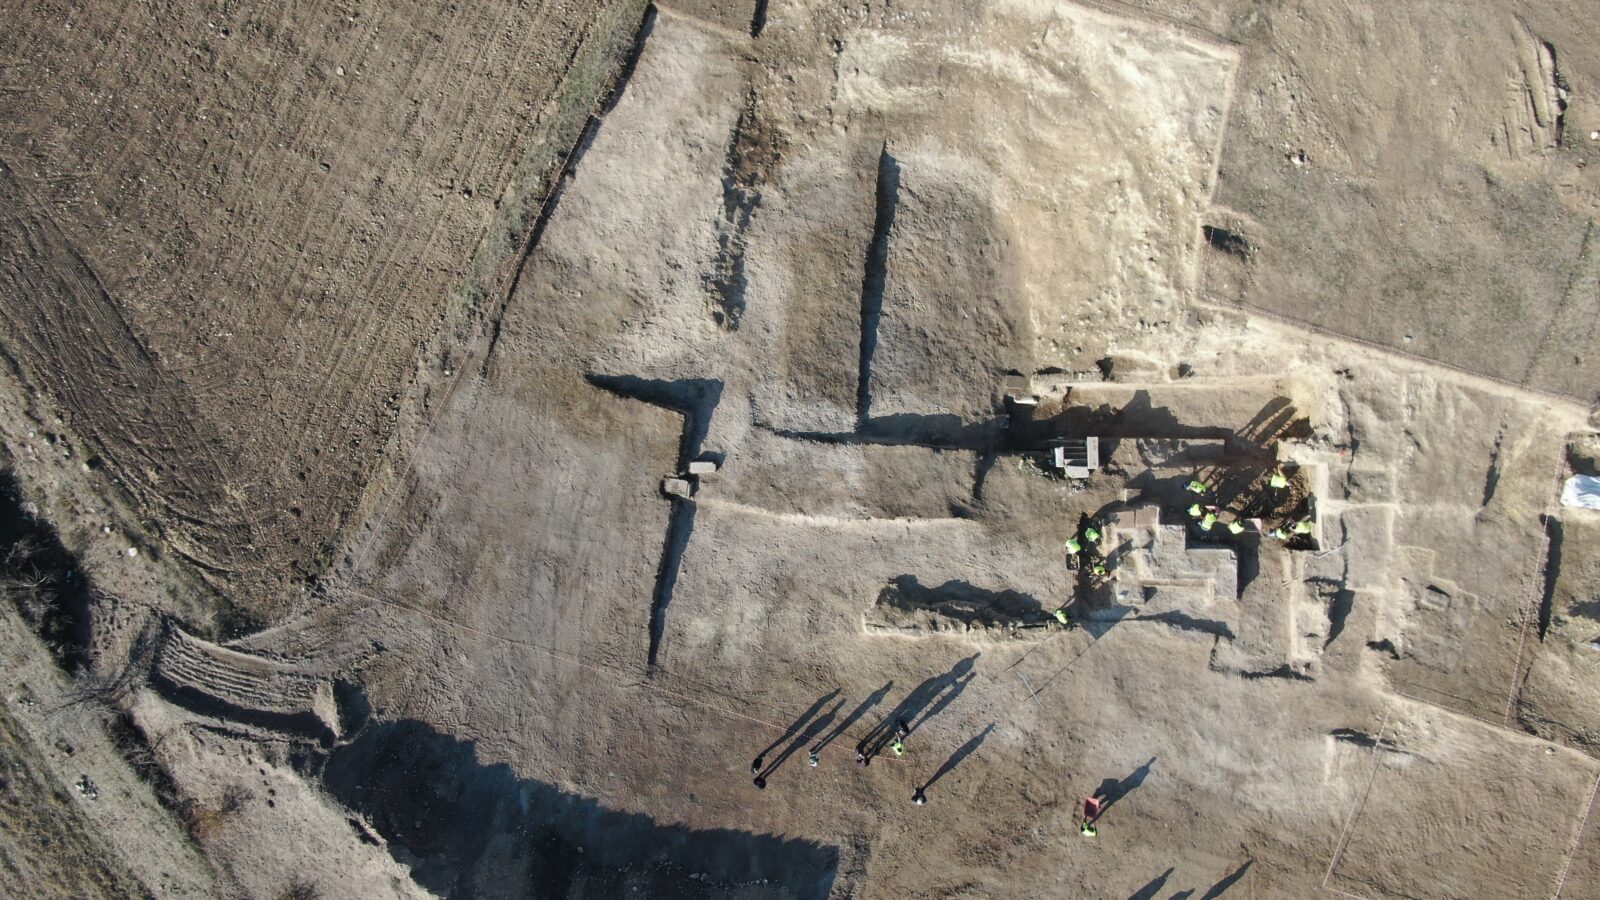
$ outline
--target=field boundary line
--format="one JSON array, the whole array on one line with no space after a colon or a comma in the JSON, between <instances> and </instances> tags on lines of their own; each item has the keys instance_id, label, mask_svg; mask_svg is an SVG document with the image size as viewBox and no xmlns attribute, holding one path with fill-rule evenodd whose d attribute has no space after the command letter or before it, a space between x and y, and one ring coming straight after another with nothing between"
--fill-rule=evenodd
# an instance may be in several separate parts
<instances>
[{"instance_id":1,"label":"field boundary line","mask_svg":"<svg viewBox=\"0 0 1600 900\"><path fill-rule=\"evenodd\" d=\"M1470 379L1491 384L1498 388L1538 396L1548 401L1558 403L1584 416L1588 415L1593 405L1579 397L1515 382L1503 377L1474 371L1455 364L1419 355L1403 349L1332 329L1299 317L1275 311L1244 301L1229 302L1197 298L1190 305L1215 312L1241 314L1262 318L1281 326L1292 328L1332 340L1359 346L1372 351L1405 359L1422 367L1436 367Z\"/></svg>"}]
</instances>

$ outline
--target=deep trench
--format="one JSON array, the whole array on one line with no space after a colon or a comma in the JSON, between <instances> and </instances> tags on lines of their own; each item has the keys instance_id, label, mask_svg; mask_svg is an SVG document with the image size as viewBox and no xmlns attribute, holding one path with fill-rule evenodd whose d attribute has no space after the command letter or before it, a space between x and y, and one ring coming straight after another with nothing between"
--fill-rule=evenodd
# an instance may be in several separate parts
<instances>
[{"instance_id":1,"label":"deep trench","mask_svg":"<svg viewBox=\"0 0 1600 900\"><path fill-rule=\"evenodd\" d=\"M886 283L890 234L893 227L898 199L901 167L884 144L880 152L876 185L876 207L873 232L866 256L861 301L860 323L861 331L857 397L858 423L865 424L870 420L871 394L871 368L876 349Z\"/></svg>"},{"instance_id":2,"label":"deep trench","mask_svg":"<svg viewBox=\"0 0 1600 900\"><path fill-rule=\"evenodd\" d=\"M696 507L692 501L675 498L669 522L652 598L647 665L653 672L656 668L665 630L667 609L670 605L680 571L683 558L693 531Z\"/></svg>"},{"instance_id":3,"label":"deep trench","mask_svg":"<svg viewBox=\"0 0 1600 900\"><path fill-rule=\"evenodd\" d=\"M1205 225L1202 228L1204 238L1211 247L1219 251L1238 258L1246 260L1252 255L1253 249L1249 241L1239 234L1228 229L1219 226Z\"/></svg>"},{"instance_id":4,"label":"deep trench","mask_svg":"<svg viewBox=\"0 0 1600 900\"><path fill-rule=\"evenodd\" d=\"M1563 526L1559 518L1552 516L1545 516L1545 525L1547 532L1548 550L1541 573L1543 577L1543 588L1539 610L1538 625L1538 635L1541 642L1545 640L1553 618L1553 608L1556 585L1559 578L1562 560Z\"/></svg>"},{"instance_id":5,"label":"deep trench","mask_svg":"<svg viewBox=\"0 0 1600 900\"><path fill-rule=\"evenodd\" d=\"M614 394L669 409L682 415L683 429L678 451L677 471L684 472L689 462L703 456L702 446L724 388L722 381L711 379L685 379L672 381L590 373L587 378L591 384ZM696 505L689 500L674 497L652 597L649 619L648 667L653 674L656 669L665 632L667 610L671 604L683 558L693 532Z\"/></svg>"}]
</instances>

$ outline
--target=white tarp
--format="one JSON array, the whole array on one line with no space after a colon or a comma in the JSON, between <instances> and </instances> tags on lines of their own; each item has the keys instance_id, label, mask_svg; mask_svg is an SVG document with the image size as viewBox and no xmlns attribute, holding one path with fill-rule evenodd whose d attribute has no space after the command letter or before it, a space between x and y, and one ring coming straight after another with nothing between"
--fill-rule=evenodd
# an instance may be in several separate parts
<instances>
[{"instance_id":1,"label":"white tarp","mask_svg":"<svg viewBox=\"0 0 1600 900\"><path fill-rule=\"evenodd\" d=\"M1561 502L1563 506L1593 509L1600 510L1600 477L1584 475L1576 475L1567 480L1562 491Z\"/></svg>"}]
</instances>

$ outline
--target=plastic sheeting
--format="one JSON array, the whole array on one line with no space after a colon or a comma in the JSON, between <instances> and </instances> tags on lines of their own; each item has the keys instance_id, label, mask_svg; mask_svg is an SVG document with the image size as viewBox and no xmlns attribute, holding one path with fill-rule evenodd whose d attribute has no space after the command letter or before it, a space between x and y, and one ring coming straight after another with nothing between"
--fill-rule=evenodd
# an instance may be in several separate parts
<instances>
[{"instance_id":1,"label":"plastic sheeting","mask_svg":"<svg viewBox=\"0 0 1600 900\"><path fill-rule=\"evenodd\" d=\"M1600 510L1600 477L1585 475L1576 475L1566 480L1561 497L1562 506Z\"/></svg>"}]
</instances>

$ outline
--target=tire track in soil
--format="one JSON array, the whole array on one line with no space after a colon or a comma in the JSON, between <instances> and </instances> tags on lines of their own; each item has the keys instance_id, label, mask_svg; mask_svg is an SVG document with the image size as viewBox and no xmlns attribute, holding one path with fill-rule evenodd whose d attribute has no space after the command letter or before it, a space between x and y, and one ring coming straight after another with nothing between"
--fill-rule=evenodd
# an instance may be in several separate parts
<instances>
[{"instance_id":1,"label":"tire track in soil","mask_svg":"<svg viewBox=\"0 0 1600 900\"><path fill-rule=\"evenodd\" d=\"M491 321L504 315L537 242L541 225L552 210L584 147L601 120L624 88L631 63L624 63L620 71L621 80L613 85L609 96L601 98L571 147L549 176L537 207L529 211L528 226L509 265L505 267L496 305L499 311L490 314ZM395 466L392 486L385 491L364 524L366 535L352 553L352 563L346 568L352 573L361 569L369 556L382 541L383 530L398 509L406 507L402 500L413 497L416 492L406 488L421 452L434 436L435 420L421 423L409 450L404 453L405 466ZM481 348L486 336L494 331L479 329L462 348L462 361L457 370L463 372L486 367L495 345L494 336L488 337L488 347ZM464 380L459 376L445 381L441 394L432 406L434 420L451 406ZM565 83L578 55L576 49L556 81L558 86ZM635 45L630 52L635 60L642 48ZM482 356L481 365L469 364ZM651 14L646 13L645 22L649 23ZM590 26L599 21L598 13Z\"/></svg>"},{"instance_id":2,"label":"tire track in soil","mask_svg":"<svg viewBox=\"0 0 1600 900\"><path fill-rule=\"evenodd\" d=\"M327 231L341 236L339 251L329 254L300 252L289 272L282 280L275 304L279 309L296 284L306 279L305 266L323 260L336 264L352 261L362 232L348 221L347 211L355 194L348 191L324 226ZM270 404L270 412L257 423L262 430L269 430L291 411L296 400L307 414L301 421L285 428L285 433L304 435L304 424L327 384L337 378L350 348L350 340L333 333L327 337L332 343L334 362L323 382L306 400L306 395L293 396L286 392L275 396ZM410 245L398 236L385 242L386 250L381 263L368 258L362 267L367 275L362 282L344 289L352 296L374 297L372 275L390 262L402 246ZM401 94L414 94L432 79L422 77L433 73L431 65L445 54L430 58L424 53L411 56L411 66L403 80ZM299 206L307 210L289 246L305 247L314 221L321 211L315 203L293 203L284 206ZM280 351L271 362L277 362L287 342L285 338L299 326L305 315L305 305L299 305L285 320L274 344ZM387 184L405 184L405 179L394 177L405 161L397 156L390 159L380 178ZM299 130L289 143L291 147L299 141L307 122L326 123L325 102L319 102L316 117L308 112ZM314 168L306 167L297 186L286 193L297 197L304 193L315 193L308 186L316 175ZM455 8L455 15L444 28L447 33L456 34L463 30L457 26L457 19L465 14L463 5ZM284 455L284 462L271 478L276 481L290 458L298 458L304 441ZM417 162L419 171L430 171L425 157ZM343 327L349 332L359 327L358 322L346 322ZM320 100L325 101L331 92L323 91ZM368 309L381 304L368 302ZM262 229L262 234L270 234L271 229ZM413 113L420 118L423 112L418 110Z\"/></svg>"},{"instance_id":3,"label":"tire track in soil","mask_svg":"<svg viewBox=\"0 0 1600 900\"><path fill-rule=\"evenodd\" d=\"M304 248L313 223L324 210L318 204L302 199L316 194L310 184L315 172L308 166L295 186L280 185L265 205L265 212L249 231L253 236L240 258L247 260L259 259L258 248L280 237L284 231L263 226L286 218L279 211L298 207L305 211L297 226L291 227L294 237L282 244L290 248ZM273 129L273 135L283 137L277 144L290 149L304 145L306 132L312 122L323 122L331 90L331 83L311 101L291 105L300 113L287 128ZM255 149L240 166L240 183L251 183L272 178L261 175L262 155L274 142L259 139ZM276 110L290 105L280 101L281 86L291 81L286 75L287 61L275 68L270 65L262 74L270 78L275 88L261 106ZM299 257L279 281L281 287L274 299L280 304L300 278L307 254L300 252ZM218 314L225 321L239 321L234 309L241 298L237 295L226 299ZM287 11L274 32L275 36L299 33L285 23L298 19ZM388 22L380 15L372 27L372 43ZM300 49L297 58L316 58L312 47ZM273 53L288 40L268 41ZM250 205L247 213L261 214L263 204ZM342 217L343 202L331 220L336 222ZM297 81L297 97L305 94L303 82ZM413 68L403 83L408 85L417 64L413 56ZM255 198L247 195L246 203Z\"/></svg>"},{"instance_id":4,"label":"tire track in soil","mask_svg":"<svg viewBox=\"0 0 1600 900\"><path fill-rule=\"evenodd\" d=\"M144 370L104 398L62 386L55 400L78 411L85 438L103 452L130 492L172 523L185 554L245 588L282 584L284 567L308 571L345 525L398 420L383 398L415 381L421 356L451 316L439 300L457 288L462 253L482 244L499 222L481 201L513 177L602 22L617 23L619 5L550 0L414 14L386 5L348 20L345 11L296 2L257 12L202 8L211 18L93 1L68 13L40 12L0 39L0 57L20 60L0 81L15 82L44 65L52 77L0 97L0 134L20 150L18 176L59 203L26 205L30 215L47 218L67 246L71 235L96 235L84 249L105 258L88 279L34 278L56 290L104 297L115 323L74 311L35 314L70 335L84 323L112 329L138 351ZM471 208L429 197L418 215L405 207L441 168L485 195ZM63 350L33 337L16 343L29 380L50 386ZM339 175L380 176L389 183L372 190L328 180L315 163L325 156ZM199 164L205 184L183 182L180 172ZM173 114L160 117L168 94L179 94ZM357 106L366 95L400 100Z\"/></svg>"},{"instance_id":5,"label":"tire track in soil","mask_svg":"<svg viewBox=\"0 0 1600 900\"><path fill-rule=\"evenodd\" d=\"M337 381L348 383L349 387L337 393L331 403L335 411L335 421L345 422L348 418L350 406L362 395L367 394L372 371L382 354L375 351L385 329L393 320L396 308L382 303L368 306L369 313L355 327L361 330L361 337L343 340L333 369L305 407L305 414L289 432L304 435L306 424L316 420L319 411L324 407L328 389ZM383 296L391 281L403 283L409 281L416 269L436 245L442 226L441 219L434 219L422 253L412 255L412 262L402 276L388 264L404 242L392 241L385 261L372 269L381 272L389 269L389 279L368 284L365 294ZM350 352L370 345L370 349L361 355L366 363L355 378L338 378ZM422 169L435 171L449 145L436 146L436 158L422 160ZM474 82L479 76L489 56L481 53L468 78ZM289 459L297 454L286 454L273 479L281 478ZM467 52L469 41L464 42L450 68L459 68L459 58ZM509 7L493 31L502 31L511 11ZM408 335L395 334L391 337L408 338ZM481 153L482 141L476 152ZM346 427L343 431L359 430Z\"/></svg>"},{"instance_id":6,"label":"tire track in soil","mask_svg":"<svg viewBox=\"0 0 1600 900\"><path fill-rule=\"evenodd\" d=\"M303 418L289 433L305 435L305 425L316 418L329 389L338 381L351 386L333 401L340 413L335 420L343 424L350 396L366 394L370 373L382 354L375 352L377 335L393 320L397 305L368 303L364 315L348 326L351 337L335 342L338 349L334 366L302 408ZM355 293L367 296L387 296L392 282L408 283L423 259L429 257L442 225L441 217L432 219L432 225L421 252L411 254L411 264L400 277L396 272L395 257L415 242L400 240L389 241L381 259L366 266L368 276ZM446 142L440 142L430 147L418 164L420 171L439 172ZM374 345L359 357L366 363L355 378L339 378L350 351ZM446 67L447 72L458 70L462 58L477 41L469 31L458 43ZM479 77L488 53L481 53L465 81L474 84ZM280 478L288 459L297 455L303 443L285 457L273 479ZM498 32L511 12L509 5L492 31ZM468 118L463 107L460 116L451 120L450 125L464 124ZM346 247L355 242L355 230L347 228ZM300 323L297 315L286 326L285 331ZM339 260L347 257L347 252L332 257ZM441 127L440 132L451 133L451 127ZM392 174L397 166L395 161L387 171ZM345 432L358 429L341 428ZM360 338L352 337L359 330Z\"/></svg>"},{"instance_id":7,"label":"tire track in soil","mask_svg":"<svg viewBox=\"0 0 1600 900\"><path fill-rule=\"evenodd\" d=\"M89 265L52 221L36 213L37 206L8 164L0 163L0 282L15 301L0 304L0 323L12 339L13 361L27 384L48 385L56 401L73 417L73 423L116 477L145 507L162 513L177 552L209 571L231 571L233 560L225 548L220 558L206 559L199 547L216 552L249 528L244 513L226 490L226 474L211 448L216 439L184 400L182 389L163 378L150 354L127 325ZM169 471L157 455L185 458L189 465Z\"/></svg>"}]
</instances>

